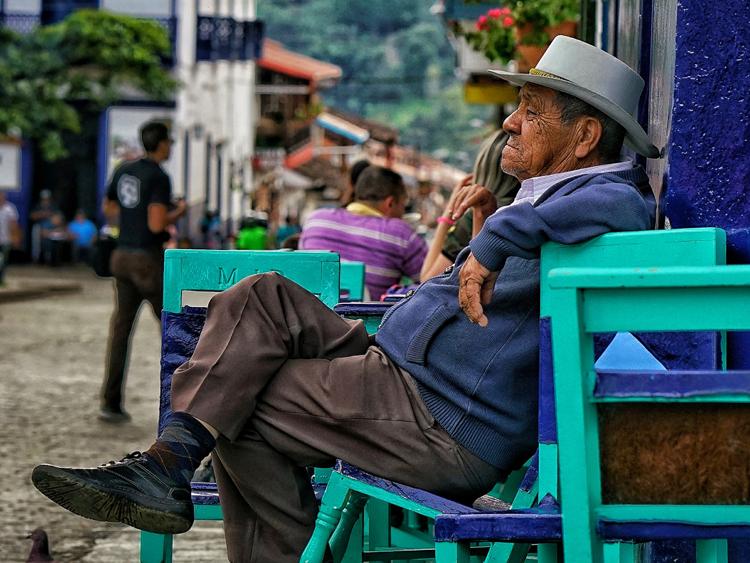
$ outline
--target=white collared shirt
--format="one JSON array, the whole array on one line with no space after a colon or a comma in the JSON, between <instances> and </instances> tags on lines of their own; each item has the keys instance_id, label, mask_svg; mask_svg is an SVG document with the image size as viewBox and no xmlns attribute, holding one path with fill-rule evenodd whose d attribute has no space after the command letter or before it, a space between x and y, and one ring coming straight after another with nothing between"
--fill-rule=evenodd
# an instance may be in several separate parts
<instances>
[{"instance_id":1,"label":"white collared shirt","mask_svg":"<svg viewBox=\"0 0 750 563\"><path fill-rule=\"evenodd\" d=\"M633 167L633 163L628 160L619 162L593 166L570 171L531 178L522 181L521 185L514 200L510 205L526 202L533 204L550 188L554 185L563 180L578 176L590 174L599 174L629 170Z\"/></svg>"}]
</instances>

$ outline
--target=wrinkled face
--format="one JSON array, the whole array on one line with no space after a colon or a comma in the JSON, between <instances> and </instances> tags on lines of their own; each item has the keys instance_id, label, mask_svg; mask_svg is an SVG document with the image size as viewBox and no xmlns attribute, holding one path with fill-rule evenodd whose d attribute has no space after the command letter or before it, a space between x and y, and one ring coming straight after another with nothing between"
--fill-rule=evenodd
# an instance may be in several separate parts
<instances>
[{"instance_id":1,"label":"wrinkled face","mask_svg":"<svg viewBox=\"0 0 750 563\"><path fill-rule=\"evenodd\" d=\"M527 83L521 88L519 106L503 123L503 129L511 135L502 152L501 169L521 181L529 178L566 171L572 169L570 163L575 161L574 155L575 143L572 124L563 124L560 117L561 113L556 102L555 90Z\"/></svg>"}]
</instances>

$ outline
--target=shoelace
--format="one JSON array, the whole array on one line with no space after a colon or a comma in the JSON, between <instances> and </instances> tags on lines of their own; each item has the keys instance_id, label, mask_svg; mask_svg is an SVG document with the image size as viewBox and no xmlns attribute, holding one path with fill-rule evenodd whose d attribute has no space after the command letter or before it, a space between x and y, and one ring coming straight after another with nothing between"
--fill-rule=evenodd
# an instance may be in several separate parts
<instances>
[{"instance_id":1,"label":"shoelace","mask_svg":"<svg viewBox=\"0 0 750 563\"><path fill-rule=\"evenodd\" d=\"M127 461L139 459L143 458L143 454L139 451L135 451L128 454L120 460L118 461L111 460L101 465L100 467L107 467L127 462Z\"/></svg>"}]
</instances>

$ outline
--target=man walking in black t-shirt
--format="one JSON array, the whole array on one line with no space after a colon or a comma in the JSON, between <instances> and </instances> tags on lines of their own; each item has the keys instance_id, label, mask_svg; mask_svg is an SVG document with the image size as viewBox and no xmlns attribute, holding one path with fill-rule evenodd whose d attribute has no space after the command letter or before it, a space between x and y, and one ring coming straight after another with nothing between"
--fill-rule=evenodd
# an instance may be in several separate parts
<instances>
[{"instance_id":1,"label":"man walking in black t-shirt","mask_svg":"<svg viewBox=\"0 0 750 563\"><path fill-rule=\"evenodd\" d=\"M146 155L141 159L124 163L116 169L109 184L103 206L105 215L109 217L119 215L120 232L117 249L113 252L110 263L116 290L116 307L112 317L108 346L106 370L102 392L102 404L99 418L107 422L118 423L129 421L130 417L123 407L123 387L130 335L137 312L144 299L150 303L155 315L159 317L162 307L163 267L163 246L169 237L165 229L185 213L186 207L184 200L172 206L170 179L160 165L170 157L172 140L164 123L153 121L145 124L140 131L141 139Z\"/></svg>"}]
</instances>

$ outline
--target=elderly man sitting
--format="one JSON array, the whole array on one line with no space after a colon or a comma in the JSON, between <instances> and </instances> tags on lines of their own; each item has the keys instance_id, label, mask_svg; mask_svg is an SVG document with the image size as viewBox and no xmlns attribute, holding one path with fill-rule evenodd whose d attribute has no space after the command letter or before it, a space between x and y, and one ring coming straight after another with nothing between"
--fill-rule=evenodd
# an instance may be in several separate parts
<instances>
[{"instance_id":1,"label":"elderly man sitting","mask_svg":"<svg viewBox=\"0 0 750 563\"><path fill-rule=\"evenodd\" d=\"M523 182L515 202L492 215L449 273L432 279L388 312L372 346L361 323L341 319L307 291L275 274L251 276L211 300L205 325L193 357L174 373L172 392L173 417L151 448L95 469L70 469L41 464L32 474L34 485L52 500L78 514L98 520L122 522L146 530L175 534L187 530L194 522L188 481L203 457L212 451L224 510L226 539L230 561L296 562L313 529L317 509L305 466L329 466L339 457L378 475L466 502L486 492L502 476L525 461L536 448L537 377L540 246L547 241L576 244L606 232L649 229L654 221L655 203L643 169L618 160L623 139L642 154L653 157L659 154L632 116L644 81L619 60L576 39L557 37L531 74L497 73L522 87L518 109L503 123L510 138L502 153L501 168Z\"/></svg>"}]
</instances>

